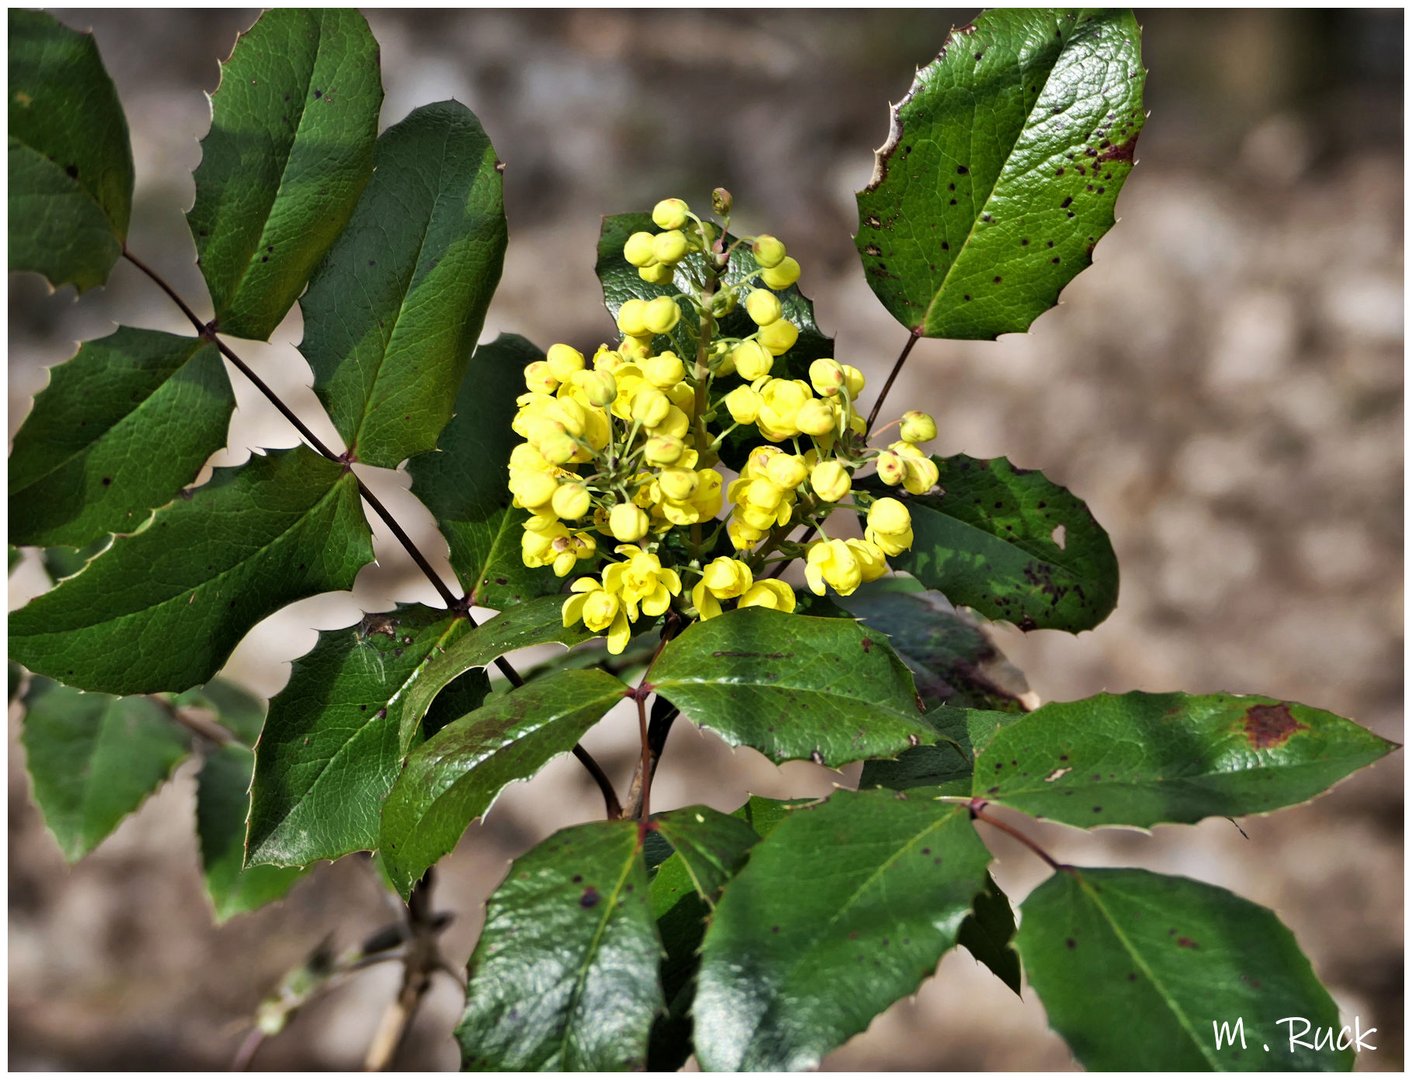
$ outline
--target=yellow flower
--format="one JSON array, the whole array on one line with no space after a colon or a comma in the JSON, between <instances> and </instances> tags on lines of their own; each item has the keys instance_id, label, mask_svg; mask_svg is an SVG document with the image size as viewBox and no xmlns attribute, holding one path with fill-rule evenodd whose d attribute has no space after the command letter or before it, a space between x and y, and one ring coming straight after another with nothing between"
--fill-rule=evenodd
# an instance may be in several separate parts
<instances>
[{"instance_id":1,"label":"yellow flower","mask_svg":"<svg viewBox=\"0 0 1412 1080\"><path fill-rule=\"evenodd\" d=\"M551 502L552 509L557 516L563 519L576 520L588 513L591 507L591 495L587 487L578 483L561 484L554 493Z\"/></svg>"},{"instance_id":2,"label":"yellow flower","mask_svg":"<svg viewBox=\"0 0 1412 1080\"><path fill-rule=\"evenodd\" d=\"M910 515L905 505L889 496L877 500L869 507L864 539L874 544L887 556L895 556L911 547L913 538Z\"/></svg>"},{"instance_id":3,"label":"yellow flower","mask_svg":"<svg viewBox=\"0 0 1412 1080\"><path fill-rule=\"evenodd\" d=\"M646 513L639 507L631 503L621 503L614 506L609 513L609 531L618 541L631 542L640 539L648 532L651 523Z\"/></svg>"},{"instance_id":4,"label":"yellow flower","mask_svg":"<svg viewBox=\"0 0 1412 1080\"><path fill-rule=\"evenodd\" d=\"M825 584L829 585L840 595L850 595L862 581L862 569L853 550L841 539L815 541L808 546L805 572L806 582L814 593L821 596L825 594Z\"/></svg>"},{"instance_id":5,"label":"yellow flower","mask_svg":"<svg viewBox=\"0 0 1412 1080\"><path fill-rule=\"evenodd\" d=\"M777 442L800 434L797 420L801 407L812 398L808 385L799 380L776 379L768 380L759 390L761 401L756 422L765 438Z\"/></svg>"},{"instance_id":6,"label":"yellow flower","mask_svg":"<svg viewBox=\"0 0 1412 1080\"><path fill-rule=\"evenodd\" d=\"M936 438L937 432L935 421L929 414L915 410L909 410L902 415L900 427L900 435L902 440L910 444L917 444L924 443Z\"/></svg>"},{"instance_id":7,"label":"yellow flower","mask_svg":"<svg viewBox=\"0 0 1412 1080\"><path fill-rule=\"evenodd\" d=\"M813 398L803 404L796 415L795 422L800 432L818 437L834 433L837 428L837 414L826 399Z\"/></svg>"},{"instance_id":8,"label":"yellow flower","mask_svg":"<svg viewBox=\"0 0 1412 1080\"><path fill-rule=\"evenodd\" d=\"M651 215L654 222L658 227L665 229L679 229L686 223L689 210L688 204L678 198L669 198L660 201L655 205Z\"/></svg>"},{"instance_id":9,"label":"yellow flower","mask_svg":"<svg viewBox=\"0 0 1412 1080\"><path fill-rule=\"evenodd\" d=\"M777 296L765 289L754 289L746 298L745 305L747 314L758 326L765 327L779 320L782 316L782 306Z\"/></svg>"},{"instance_id":10,"label":"yellow flower","mask_svg":"<svg viewBox=\"0 0 1412 1080\"><path fill-rule=\"evenodd\" d=\"M647 333L644 318L647 306L647 302L639 298L631 298L623 303L619 310L617 318L617 326L623 334L633 337L640 337Z\"/></svg>"},{"instance_id":11,"label":"yellow flower","mask_svg":"<svg viewBox=\"0 0 1412 1080\"><path fill-rule=\"evenodd\" d=\"M679 228L674 228L657 235L654 240L652 251L654 257L660 262L666 264L674 264L678 262L686 255L688 248L686 236Z\"/></svg>"},{"instance_id":12,"label":"yellow flower","mask_svg":"<svg viewBox=\"0 0 1412 1080\"><path fill-rule=\"evenodd\" d=\"M766 468L766 477L784 491L796 489L809 473L802 456L781 454L771 458Z\"/></svg>"},{"instance_id":13,"label":"yellow flower","mask_svg":"<svg viewBox=\"0 0 1412 1080\"><path fill-rule=\"evenodd\" d=\"M866 540L848 539L846 543L854 555L859 565L863 583L874 581L886 574L889 568L883 552L877 545Z\"/></svg>"},{"instance_id":14,"label":"yellow flower","mask_svg":"<svg viewBox=\"0 0 1412 1080\"><path fill-rule=\"evenodd\" d=\"M799 279L801 270L799 263L792 257L786 256L773 267L764 269L761 274L761 281L770 288L777 290L783 290L794 284Z\"/></svg>"},{"instance_id":15,"label":"yellow flower","mask_svg":"<svg viewBox=\"0 0 1412 1080\"><path fill-rule=\"evenodd\" d=\"M744 341L731 350L730 357L737 373L748 382L752 382L769 374L773 364L773 356L763 345L756 341Z\"/></svg>"},{"instance_id":16,"label":"yellow flower","mask_svg":"<svg viewBox=\"0 0 1412 1080\"><path fill-rule=\"evenodd\" d=\"M710 619L722 613L719 600L740 597L753 585L753 577L746 563L724 556L715 559L704 568L702 580L692 589L691 598L702 620Z\"/></svg>"},{"instance_id":17,"label":"yellow flower","mask_svg":"<svg viewBox=\"0 0 1412 1080\"><path fill-rule=\"evenodd\" d=\"M585 358L580 351L566 344L554 344L548 350L546 361L552 376L561 383L569 381L575 372L582 371L585 367Z\"/></svg>"},{"instance_id":18,"label":"yellow flower","mask_svg":"<svg viewBox=\"0 0 1412 1080\"><path fill-rule=\"evenodd\" d=\"M910 442L901 441L891 444L889 450L896 454L901 461L904 474L901 483L905 490L914 495L925 494L935 486L939 477L938 467L924 452Z\"/></svg>"},{"instance_id":19,"label":"yellow flower","mask_svg":"<svg viewBox=\"0 0 1412 1080\"><path fill-rule=\"evenodd\" d=\"M668 351L646 360L642 366L644 374L649 382L658 389L669 390L685 378L685 366L676 353Z\"/></svg>"},{"instance_id":20,"label":"yellow flower","mask_svg":"<svg viewBox=\"0 0 1412 1080\"><path fill-rule=\"evenodd\" d=\"M835 396L846 383L845 375L841 365L831 358L821 358L813 361L809 368L809 378L814 390L822 396Z\"/></svg>"},{"instance_id":21,"label":"yellow flower","mask_svg":"<svg viewBox=\"0 0 1412 1080\"><path fill-rule=\"evenodd\" d=\"M637 620L639 605L643 614L655 617L666 611L672 597L681 593L680 577L675 570L662 567L659 557L631 544L623 544L614 548L617 553L626 557L626 561L610 563L603 571L604 587L622 597L629 619Z\"/></svg>"},{"instance_id":22,"label":"yellow flower","mask_svg":"<svg viewBox=\"0 0 1412 1080\"><path fill-rule=\"evenodd\" d=\"M786 249L784 244L776 238L767 233L756 238L751 249L757 264L764 269L772 269L778 266L786 255Z\"/></svg>"},{"instance_id":23,"label":"yellow flower","mask_svg":"<svg viewBox=\"0 0 1412 1080\"><path fill-rule=\"evenodd\" d=\"M810 474L810 481L816 495L826 502L837 502L846 496L851 489L851 478L845 468L837 461L827 460L816 464Z\"/></svg>"},{"instance_id":24,"label":"yellow flower","mask_svg":"<svg viewBox=\"0 0 1412 1080\"><path fill-rule=\"evenodd\" d=\"M643 322L646 329L654 334L665 334L670 332L680 321L681 311L675 300L667 296L661 296L649 301L643 313Z\"/></svg>"},{"instance_id":25,"label":"yellow flower","mask_svg":"<svg viewBox=\"0 0 1412 1080\"><path fill-rule=\"evenodd\" d=\"M787 583L774 579L765 579L754 583L751 587L739 600L738 608L757 606L788 612L794 611L796 598L792 588Z\"/></svg>"},{"instance_id":26,"label":"yellow flower","mask_svg":"<svg viewBox=\"0 0 1412 1080\"><path fill-rule=\"evenodd\" d=\"M653 252L654 238L653 234L643 231L632 233L624 244L623 253L625 260L635 267L644 268L652 265L657 261Z\"/></svg>"},{"instance_id":27,"label":"yellow flower","mask_svg":"<svg viewBox=\"0 0 1412 1080\"><path fill-rule=\"evenodd\" d=\"M773 356L780 356L793 347L798 337L799 330L791 321L781 318L769 324L761 326L757 334L757 341Z\"/></svg>"},{"instance_id":28,"label":"yellow flower","mask_svg":"<svg viewBox=\"0 0 1412 1080\"><path fill-rule=\"evenodd\" d=\"M595 578L585 577L574 582L571 588L574 594L565 601L562 611L563 626L568 627L581 620L591 632L600 633L607 629L607 648L610 653L619 654L624 650L631 634L625 606L620 598Z\"/></svg>"},{"instance_id":29,"label":"yellow flower","mask_svg":"<svg viewBox=\"0 0 1412 1080\"><path fill-rule=\"evenodd\" d=\"M749 386L741 385L730 391L724 398L724 403L733 420L738 424L754 423L761 407L761 396Z\"/></svg>"}]
</instances>

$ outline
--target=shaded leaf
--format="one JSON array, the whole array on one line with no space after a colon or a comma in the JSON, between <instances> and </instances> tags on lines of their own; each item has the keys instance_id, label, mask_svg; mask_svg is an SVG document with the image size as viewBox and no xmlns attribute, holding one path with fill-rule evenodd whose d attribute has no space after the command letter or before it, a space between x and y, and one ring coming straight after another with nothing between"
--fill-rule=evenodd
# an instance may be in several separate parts
<instances>
[{"instance_id":1,"label":"shaded leaf","mask_svg":"<svg viewBox=\"0 0 1412 1080\"><path fill-rule=\"evenodd\" d=\"M565 828L513 863L506 879L488 902L485 926L468 966L467 1007L456 1032L464 1070L620 1070L644 1067L649 1029L663 1002L658 977L660 950L635 821L601 821Z\"/></svg>"},{"instance_id":2,"label":"shaded leaf","mask_svg":"<svg viewBox=\"0 0 1412 1080\"><path fill-rule=\"evenodd\" d=\"M26 709L21 740L24 746L35 799L65 858L72 863L92 850L169 777L189 751L189 739L160 702L146 697L119 697L88 693L39 677L32 678L24 698Z\"/></svg>"},{"instance_id":3,"label":"shaded leaf","mask_svg":"<svg viewBox=\"0 0 1412 1080\"><path fill-rule=\"evenodd\" d=\"M87 689L121 694L184 689L208 681L253 624L288 603L319 592L349 588L358 569L372 558L369 530L360 508L355 477L303 447L255 458L240 467L217 470L208 485L162 509L143 532L119 539L80 573L10 615L10 654L30 669Z\"/></svg>"},{"instance_id":4,"label":"shaded leaf","mask_svg":"<svg viewBox=\"0 0 1412 1080\"><path fill-rule=\"evenodd\" d=\"M890 559L895 568L908 571L926 586L941 591L952 603L973 608L988 618L1010 621L1023 630L1054 629L1076 632L1096 627L1115 607L1118 593L1118 564L1109 538L1083 502L1036 471L1017 469L1005 458L982 460L960 455L933 459L940 470L939 493L907 498L915 536L910 550Z\"/></svg>"},{"instance_id":5,"label":"shaded leaf","mask_svg":"<svg viewBox=\"0 0 1412 1080\"><path fill-rule=\"evenodd\" d=\"M379 845L390 880L405 898L427 868L453 849L470 822L484 814L507 784L533 777L550 759L568 751L628 690L624 683L605 672L589 670L555 673L502 695L491 696L479 709L449 724L411 754L383 804Z\"/></svg>"},{"instance_id":6,"label":"shaded leaf","mask_svg":"<svg viewBox=\"0 0 1412 1080\"><path fill-rule=\"evenodd\" d=\"M42 273L55 288L71 282L79 292L104 282L123 249L129 222L134 176L128 128L115 88L102 63L93 35L67 29L46 13L13 9L9 13L9 269Z\"/></svg>"},{"instance_id":7,"label":"shaded leaf","mask_svg":"<svg viewBox=\"0 0 1412 1080\"><path fill-rule=\"evenodd\" d=\"M696 1053L704 1070L777 1071L815 1067L823 1055L866 1027L876 1014L917 988L951 947L978 891L984 886L989 854L973 830L966 808L906 798L885 791L855 792L839 790L826 803L791 811L772 834L755 846L746 865L724 891L705 937L694 1005Z\"/></svg>"},{"instance_id":8,"label":"shaded leaf","mask_svg":"<svg viewBox=\"0 0 1412 1080\"><path fill-rule=\"evenodd\" d=\"M267 711L267 702L227 679L217 678L203 686L174 697L172 703L175 708L203 708L213 712L221 725L246 747L252 747L259 736Z\"/></svg>"},{"instance_id":9,"label":"shaded leaf","mask_svg":"<svg viewBox=\"0 0 1412 1080\"><path fill-rule=\"evenodd\" d=\"M279 8L267 11L237 41L212 98L212 121L195 174L195 201L187 216L220 329L235 336L266 340L305 287L311 272L346 224L371 173L382 91L377 46L362 15L352 10Z\"/></svg>"},{"instance_id":10,"label":"shaded leaf","mask_svg":"<svg viewBox=\"0 0 1412 1080\"><path fill-rule=\"evenodd\" d=\"M686 871L689 881L702 900L713 906L716 897L743 863L748 850L759 838L755 831L740 819L702 806L691 806L653 816L657 832L667 840Z\"/></svg>"},{"instance_id":11,"label":"shaded leaf","mask_svg":"<svg viewBox=\"0 0 1412 1080\"><path fill-rule=\"evenodd\" d=\"M488 665L498 657L527 646L553 642L572 645L593 636L580 625L566 629L562 624L562 597L545 597L507 610L447 644L433 656L408 689L402 706L401 742L404 752L410 746L422 718L438 694L455 679L467 671Z\"/></svg>"},{"instance_id":12,"label":"shaded leaf","mask_svg":"<svg viewBox=\"0 0 1412 1080\"><path fill-rule=\"evenodd\" d=\"M1005 332L1022 331L1057 302L1060 289L1092 261L1092 248L1114 223L1114 203L1133 164L1136 140L1145 120L1139 31L1132 12L1120 10L997 9L952 34L938 59L919 71L908 95L894 108L888 140L878 151L873 180L857 197L860 226L855 240L870 285L891 314L910 330L931 337L987 340Z\"/></svg>"},{"instance_id":13,"label":"shaded leaf","mask_svg":"<svg viewBox=\"0 0 1412 1080\"><path fill-rule=\"evenodd\" d=\"M501 179L494 150L475 115L454 100L421 107L378 138L373 174L347 225L317 269L301 302L305 331L300 348L314 372L315 389L342 437L359 462L393 468L412 454L432 449L446 424L500 274L506 238Z\"/></svg>"},{"instance_id":14,"label":"shaded leaf","mask_svg":"<svg viewBox=\"0 0 1412 1080\"><path fill-rule=\"evenodd\" d=\"M1013 944L1016 928L1014 913L1008 898L988 873L985 887L975 898L971 912L962 924L958 934L958 943L969 951L975 959L989 969L1019 997L1022 985L1020 960Z\"/></svg>"},{"instance_id":15,"label":"shaded leaf","mask_svg":"<svg viewBox=\"0 0 1412 1080\"><path fill-rule=\"evenodd\" d=\"M784 821L790 812L798 807L815 805L819 800L806 798L779 800L752 795L731 815L747 823L760 838L768 837L780 823Z\"/></svg>"},{"instance_id":16,"label":"shaded leaf","mask_svg":"<svg viewBox=\"0 0 1412 1080\"><path fill-rule=\"evenodd\" d=\"M718 733L731 745L748 745L776 761L813 757L817 763L835 766L869 757L896 754L926 738L930 731L920 716L912 677L881 634L871 634L852 620L816 618L758 608L744 608L692 625L665 646L651 672L651 685L694 722Z\"/></svg>"},{"instance_id":17,"label":"shaded leaf","mask_svg":"<svg viewBox=\"0 0 1412 1080\"><path fill-rule=\"evenodd\" d=\"M524 366L545 354L521 336L502 334L492 343L477 347L456 397L455 414L440 436L437 450L415 456L407 463L414 492L433 514L449 546L451 564L471 592L473 603L502 610L528 599L560 591L563 582L547 568L526 568L521 557L522 526L528 512L511 507L507 470L511 450L520 440L510 426L517 409L516 398L525 392Z\"/></svg>"},{"instance_id":18,"label":"shaded leaf","mask_svg":"<svg viewBox=\"0 0 1412 1080\"><path fill-rule=\"evenodd\" d=\"M224 445L234 399L216 346L200 339L122 327L110 336L83 344L71 360L50 370L50 384L36 396L33 409L16 435L10 459L10 539L19 544L82 546L109 533L131 533L143 525L152 510L171 500L183 486L192 482L207 459Z\"/></svg>"},{"instance_id":19,"label":"shaded leaf","mask_svg":"<svg viewBox=\"0 0 1412 1080\"><path fill-rule=\"evenodd\" d=\"M469 632L467 620L444 610L412 606L366 616L357 626L321 633L314 651L295 661L289 684L274 698L257 748L248 842L249 862L298 865L377 847L382 802L399 774L405 750L398 738L404 720L407 694L438 650Z\"/></svg>"},{"instance_id":20,"label":"shaded leaf","mask_svg":"<svg viewBox=\"0 0 1412 1080\"><path fill-rule=\"evenodd\" d=\"M1000 728L1016 719L1016 714L1007 712L957 708L943 706L930 710L924 718L934 734L920 745L906 750L895 759L877 759L866 762L859 783L860 787L881 786L896 790L923 789L927 796L971 796L976 753L989 742Z\"/></svg>"},{"instance_id":21,"label":"shaded leaf","mask_svg":"<svg viewBox=\"0 0 1412 1080\"><path fill-rule=\"evenodd\" d=\"M1330 1049L1311 1050L1289 1045L1300 1028L1278 1018L1304 1018L1317 1027L1339 1029L1338 1008L1315 976L1288 929L1270 911L1213 885L1139 870L1065 868L1034 890L1021 906L1022 919L1017 941L1029 980L1046 1007L1050 1022L1083 1065L1092 1070L1259 1071L1351 1069L1353 1052ZM1242 1021L1247 1044L1216 1048L1216 1025ZM1123 1017L1141 1018L1141 1022L1114 1022Z\"/></svg>"},{"instance_id":22,"label":"shaded leaf","mask_svg":"<svg viewBox=\"0 0 1412 1080\"><path fill-rule=\"evenodd\" d=\"M1024 812L1081 827L1116 824L1144 827L1159 823L1193 823L1205 817L1260 813L1305 801L1394 749L1395 745L1335 714L1303 705L1257 696L1130 693L1120 695L1102 694L1078 701L1050 703L1004 727L977 755L974 793Z\"/></svg>"}]
</instances>

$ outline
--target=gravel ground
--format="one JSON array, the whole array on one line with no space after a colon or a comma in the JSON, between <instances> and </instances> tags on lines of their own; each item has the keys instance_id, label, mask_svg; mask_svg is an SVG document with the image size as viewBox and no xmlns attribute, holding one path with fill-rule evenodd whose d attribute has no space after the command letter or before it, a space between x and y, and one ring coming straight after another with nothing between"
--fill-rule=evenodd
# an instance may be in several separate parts
<instances>
[{"instance_id":1,"label":"gravel ground","mask_svg":"<svg viewBox=\"0 0 1412 1080\"><path fill-rule=\"evenodd\" d=\"M1155 12L1145 17L1151 117L1119 209L1121 222L1055 310L998 343L921 343L891 399L938 415L938 452L1008 457L1074 489L1110 532L1124 572L1119 610L1097 630L1076 636L998 629L997 639L1047 701L1127 689L1266 692L1332 709L1397 740L1402 731L1402 13ZM700 202L717 182L732 188L744 228L777 232L800 258L823 325L876 385L905 337L868 291L852 247L853 201L912 69L974 12L550 13L370 13L382 50L388 124L417 104L453 96L477 110L504 160L511 239L504 280L485 328L592 346L610 332L591 273L598 215L643 207L669 193ZM321 868L278 906L213 928L196 873L189 767L82 864L67 869L30 803L12 713L10 771L10 1063L12 1068L221 1068L262 991L327 932L348 943L389 917L371 872L355 858ZM1360 1069L1402 1068L1403 758L1395 755L1312 805L1261 818L1142 833L1037 827L1034 834L1067 861L1191 874L1276 908L1346 1011L1380 1030ZM72 26L92 26L128 109L139 172L132 244L193 299L203 295L184 221L216 62L253 12L60 12ZM835 1069L1068 1069L1074 1065L1032 995L1020 1003L964 954L950 954L925 986L825 1062ZM120 266L108 287L76 302L23 275L10 282L10 433L51 366L118 321L181 331L183 324L144 281ZM458 963L473 946L483 900L513 856L564 823L593 817L596 797L570 760L511 790L446 864L438 899L458 913L447 946ZM358 608L433 597L380 532L379 563L363 572L353 594L302 602L262 623L232 657L227 673L266 694L277 691L314 631L353 623ZM778 768L689 729L674 734L654 803L735 806L744 790L770 795L825 793L842 778L800 763ZM396 978L383 970L346 985L261 1051L261 1068L355 1068ZM266 345L240 351L306 415L316 414L296 311ZM457 992L448 979L428 1000L403 1065L453 1068ZM292 446L294 434L241 385L224 465L244 459L248 446ZM614 713L586 742L617 777L631 773L633 725ZM1000 881L1018 901L1044 868L1002 837L991 837ZM375 479L401 518L427 532L431 522L389 472ZM41 587L30 565L12 583L12 607Z\"/></svg>"}]
</instances>

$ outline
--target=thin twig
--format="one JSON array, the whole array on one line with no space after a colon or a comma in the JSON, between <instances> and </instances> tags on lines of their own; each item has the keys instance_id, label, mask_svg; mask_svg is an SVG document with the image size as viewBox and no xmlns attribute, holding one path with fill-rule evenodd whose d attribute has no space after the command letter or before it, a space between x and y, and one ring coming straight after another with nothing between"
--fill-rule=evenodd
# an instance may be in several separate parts
<instances>
[{"instance_id":1,"label":"thin twig","mask_svg":"<svg viewBox=\"0 0 1412 1080\"><path fill-rule=\"evenodd\" d=\"M984 808L988 805L984 799L972 799L969 806L972 819L982 821L1002 831L1025 846L1049 865L1055 871L1064 870L1065 866L1054 859L1036 842L1009 824L986 813Z\"/></svg>"},{"instance_id":2,"label":"thin twig","mask_svg":"<svg viewBox=\"0 0 1412 1080\"><path fill-rule=\"evenodd\" d=\"M630 817L646 822L650 814L650 791L661 746L653 746L653 731L647 721L646 700L653 692L649 679L652 669L670 640L689 624L670 614L662 630L660 640L645 669L638 685L633 692L639 719L641 755L629 788ZM675 708L658 696L653 705L653 727L657 727L658 706L663 706L675 712ZM659 743L664 744L671 722L669 718L659 734Z\"/></svg>"},{"instance_id":3,"label":"thin twig","mask_svg":"<svg viewBox=\"0 0 1412 1080\"><path fill-rule=\"evenodd\" d=\"M149 695L149 699L163 709L174 722L201 737L221 747L242 742L218 722L177 707L170 701L155 695Z\"/></svg>"},{"instance_id":4,"label":"thin twig","mask_svg":"<svg viewBox=\"0 0 1412 1080\"><path fill-rule=\"evenodd\" d=\"M880 412L884 401L912 349L921 336L920 332L914 331L908 339L896 360L875 402L866 422L865 435L870 431Z\"/></svg>"},{"instance_id":5,"label":"thin twig","mask_svg":"<svg viewBox=\"0 0 1412 1080\"><path fill-rule=\"evenodd\" d=\"M402 985L396 998L385 1012L368 1050L365 1060L365 1071L386 1071L391 1067L409 1032L419 1006L430 986L433 973L446 963L440 953L438 937L446 922L436 917L431 909L432 870L428 869L409 895L407 910L407 946L403 957L404 971Z\"/></svg>"},{"instance_id":6,"label":"thin twig","mask_svg":"<svg viewBox=\"0 0 1412 1080\"><path fill-rule=\"evenodd\" d=\"M228 1071L236 1072L249 1070L255 1054L263 1043L265 1038L264 1032L258 1027L254 1027L248 1033L239 1046L232 1060Z\"/></svg>"}]
</instances>

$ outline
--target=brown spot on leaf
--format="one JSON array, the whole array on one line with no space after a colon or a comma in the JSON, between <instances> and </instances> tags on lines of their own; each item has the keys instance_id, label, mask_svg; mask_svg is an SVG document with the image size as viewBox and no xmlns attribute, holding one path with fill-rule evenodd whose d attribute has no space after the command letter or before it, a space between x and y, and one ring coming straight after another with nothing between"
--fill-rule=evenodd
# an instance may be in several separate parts
<instances>
[{"instance_id":1,"label":"brown spot on leaf","mask_svg":"<svg viewBox=\"0 0 1412 1080\"><path fill-rule=\"evenodd\" d=\"M1255 705L1246 711L1244 725L1245 735L1254 749L1265 749L1283 745L1296 731L1308 729L1306 725L1294 719L1287 703L1271 705Z\"/></svg>"},{"instance_id":2,"label":"brown spot on leaf","mask_svg":"<svg viewBox=\"0 0 1412 1080\"><path fill-rule=\"evenodd\" d=\"M1134 135L1122 143L1108 147L1096 156L1099 161L1119 160L1133 163L1138 134Z\"/></svg>"},{"instance_id":3,"label":"brown spot on leaf","mask_svg":"<svg viewBox=\"0 0 1412 1080\"><path fill-rule=\"evenodd\" d=\"M1186 936L1178 936L1175 943L1181 948L1194 950L1198 948L1198 944L1192 939Z\"/></svg>"},{"instance_id":4,"label":"brown spot on leaf","mask_svg":"<svg viewBox=\"0 0 1412 1080\"><path fill-rule=\"evenodd\" d=\"M593 886L589 886L583 890L579 900L580 906L586 909L596 906L599 902L600 896L597 890Z\"/></svg>"}]
</instances>

